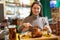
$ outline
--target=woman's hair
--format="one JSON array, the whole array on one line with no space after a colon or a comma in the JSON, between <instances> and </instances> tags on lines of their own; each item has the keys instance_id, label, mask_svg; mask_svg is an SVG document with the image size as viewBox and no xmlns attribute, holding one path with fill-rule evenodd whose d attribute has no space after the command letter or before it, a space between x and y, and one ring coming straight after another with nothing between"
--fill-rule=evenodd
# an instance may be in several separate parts
<instances>
[{"instance_id":1,"label":"woman's hair","mask_svg":"<svg viewBox=\"0 0 60 40\"><path fill-rule=\"evenodd\" d=\"M40 2L35 1L35 3L34 1L32 5L31 6L31 11L29 16L33 15L32 14L32 7L36 4L38 4L41 8L41 12L40 10L39 16L42 16L42 6Z\"/></svg>"}]
</instances>

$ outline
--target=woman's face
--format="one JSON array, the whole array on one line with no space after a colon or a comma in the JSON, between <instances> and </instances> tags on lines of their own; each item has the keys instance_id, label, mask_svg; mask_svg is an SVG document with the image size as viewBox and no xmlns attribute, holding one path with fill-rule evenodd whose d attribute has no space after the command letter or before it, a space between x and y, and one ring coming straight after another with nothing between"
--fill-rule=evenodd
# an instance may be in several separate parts
<instances>
[{"instance_id":1,"label":"woman's face","mask_svg":"<svg viewBox=\"0 0 60 40\"><path fill-rule=\"evenodd\" d=\"M32 8L32 13L35 15L39 15L39 14L41 10L41 8L38 4L34 4Z\"/></svg>"}]
</instances>

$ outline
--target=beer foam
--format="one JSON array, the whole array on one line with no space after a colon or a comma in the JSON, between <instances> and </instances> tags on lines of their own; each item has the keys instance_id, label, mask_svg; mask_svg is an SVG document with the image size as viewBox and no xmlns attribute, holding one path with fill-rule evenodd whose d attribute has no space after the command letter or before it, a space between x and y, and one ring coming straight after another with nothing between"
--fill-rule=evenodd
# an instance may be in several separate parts
<instances>
[{"instance_id":1,"label":"beer foam","mask_svg":"<svg viewBox=\"0 0 60 40\"><path fill-rule=\"evenodd\" d=\"M16 28L16 25L9 25L8 28Z\"/></svg>"}]
</instances>

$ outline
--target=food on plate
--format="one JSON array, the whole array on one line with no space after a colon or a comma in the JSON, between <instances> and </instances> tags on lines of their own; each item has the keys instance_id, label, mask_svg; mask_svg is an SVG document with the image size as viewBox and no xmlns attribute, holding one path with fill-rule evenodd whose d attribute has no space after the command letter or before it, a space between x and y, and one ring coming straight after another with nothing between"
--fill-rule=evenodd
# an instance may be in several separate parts
<instances>
[{"instance_id":1,"label":"food on plate","mask_svg":"<svg viewBox=\"0 0 60 40\"><path fill-rule=\"evenodd\" d=\"M42 33L39 27L37 26L35 26L32 31L32 38L41 37L42 35Z\"/></svg>"},{"instance_id":2,"label":"food on plate","mask_svg":"<svg viewBox=\"0 0 60 40\"><path fill-rule=\"evenodd\" d=\"M49 33L46 31L42 31L42 36L49 37L51 36L51 33Z\"/></svg>"},{"instance_id":3,"label":"food on plate","mask_svg":"<svg viewBox=\"0 0 60 40\"><path fill-rule=\"evenodd\" d=\"M31 32L27 32L22 34L21 33L20 38L31 38Z\"/></svg>"}]
</instances>

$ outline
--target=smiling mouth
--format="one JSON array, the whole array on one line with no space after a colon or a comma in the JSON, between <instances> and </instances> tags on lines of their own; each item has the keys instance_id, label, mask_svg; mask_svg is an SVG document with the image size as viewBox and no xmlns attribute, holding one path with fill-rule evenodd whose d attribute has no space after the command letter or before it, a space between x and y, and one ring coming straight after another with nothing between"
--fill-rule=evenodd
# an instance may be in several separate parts
<instances>
[{"instance_id":1,"label":"smiling mouth","mask_svg":"<svg viewBox=\"0 0 60 40\"><path fill-rule=\"evenodd\" d=\"M35 14L40 14L37 12L35 12Z\"/></svg>"}]
</instances>

